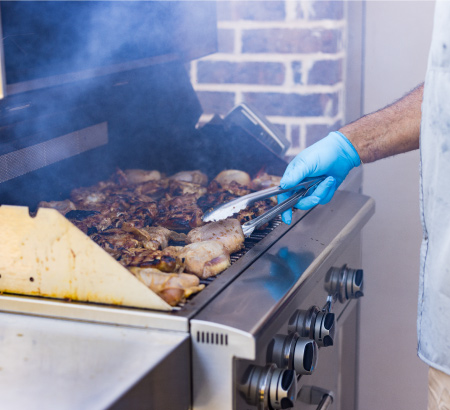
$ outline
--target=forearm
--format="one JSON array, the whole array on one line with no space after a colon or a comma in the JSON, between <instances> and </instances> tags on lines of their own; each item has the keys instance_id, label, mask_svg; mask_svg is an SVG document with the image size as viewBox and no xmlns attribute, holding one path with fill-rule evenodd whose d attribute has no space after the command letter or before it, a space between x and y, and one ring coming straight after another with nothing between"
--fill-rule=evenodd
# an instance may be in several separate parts
<instances>
[{"instance_id":1,"label":"forearm","mask_svg":"<svg viewBox=\"0 0 450 410\"><path fill-rule=\"evenodd\" d=\"M423 83L401 99L381 110L365 116L356 121L345 126L339 130L349 139L357 151L363 163L372 162L389 156L413 150L419 148L419 144L421 113L421 106L423 95Z\"/></svg>"}]
</instances>

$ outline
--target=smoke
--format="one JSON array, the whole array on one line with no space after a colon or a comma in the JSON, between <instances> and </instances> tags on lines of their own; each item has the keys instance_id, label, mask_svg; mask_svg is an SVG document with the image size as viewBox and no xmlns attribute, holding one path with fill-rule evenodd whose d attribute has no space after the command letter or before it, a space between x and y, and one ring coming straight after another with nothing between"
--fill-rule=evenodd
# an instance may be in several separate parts
<instances>
[{"instance_id":1,"label":"smoke","mask_svg":"<svg viewBox=\"0 0 450 410\"><path fill-rule=\"evenodd\" d=\"M162 165L171 168L170 161L161 160L171 143L162 135L171 128L177 130L193 127L200 114L200 107L181 62L174 60L193 51L190 39L214 42L214 34L206 32L215 28L215 10L210 3L156 1L146 2L93 2L89 1L21 2L1 2L1 11L8 96L0 102L0 155L47 142L106 121L108 125L108 144L70 158L72 143L58 146L60 158L69 158L37 170L32 170L26 174L0 184L0 203L34 205L41 200L56 200L66 198L73 187L90 185L109 176L117 166L150 168ZM155 65L142 64L142 68L127 71L129 63L146 61L155 56L165 56L167 63Z\"/></svg>"},{"instance_id":2,"label":"smoke","mask_svg":"<svg viewBox=\"0 0 450 410\"><path fill-rule=\"evenodd\" d=\"M2 14L6 69L8 82L13 83L44 77L95 68L110 64L133 60L172 51L170 32L174 23L171 19L171 6L171 2L77 2L55 1L57 2L3 2L2 7Z\"/></svg>"}]
</instances>

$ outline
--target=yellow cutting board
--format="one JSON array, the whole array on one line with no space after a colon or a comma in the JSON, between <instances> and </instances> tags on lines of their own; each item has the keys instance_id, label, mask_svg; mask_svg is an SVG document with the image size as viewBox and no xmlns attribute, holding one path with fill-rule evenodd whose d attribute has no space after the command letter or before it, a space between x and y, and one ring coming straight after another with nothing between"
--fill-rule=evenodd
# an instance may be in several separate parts
<instances>
[{"instance_id":1,"label":"yellow cutting board","mask_svg":"<svg viewBox=\"0 0 450 410\"><path fill-rule=\"evenodd\" d=\"M47 208L39 208L37 215L31 218L28 207L1 205L0 210L0 292L28 295L36 295L54 298L164 310L172 310L171 306L143 284L106 252L56 210Z\"/></svg>"}]
</instances>

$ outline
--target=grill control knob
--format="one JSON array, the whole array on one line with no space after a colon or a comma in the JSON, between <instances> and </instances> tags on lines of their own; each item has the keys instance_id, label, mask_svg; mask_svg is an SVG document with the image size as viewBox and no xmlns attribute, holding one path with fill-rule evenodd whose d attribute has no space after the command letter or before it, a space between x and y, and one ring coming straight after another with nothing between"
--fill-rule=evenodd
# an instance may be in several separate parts
<instances>
[{"instance_id":1,"label":"grill control knob","mask_svg":"<svg viewBox=\"0 0 450 410\"><path fill-rule=\"evenodd\" d=\"M270 408L277 409L288 409L293 407L297 396L297 380L295 371L287 369L280 369L276 368L272 376L269 391L269 396Z\"/></svg>"},{"instance_id":2,"label":"grill control knob","mask_svg":"<svg viewBox=\"0 0 450 410\"><path fill-rule=\"evenodd\" d=\"M341 268L331 268L327 275L325 282L325 288L329 294L339 299L340 302L343 303L350 299L356 299L363 296L363 269L351 269L345 265Z\"/></svg>"},{"instance_id":3,"label":"grill control knob","mask_svg":"<svg viewBox=\"0 0 450 410\"><path fill-rule=\"evenodd\" d=\"M316 305L307 310L297 310L289 322L288 329L289 333L298 333L300 337L309 338L315 340L320 347L332 346L335 330L335 314L320 310Z\"/></svg>"},{"instance_id":4,"label":"grill control knob","mask_svg":"<svg viewBox=\"0 0 450 410\"><path fill-rule=\"evenodd\" d=\"M300 338L297 333L292 333L286 336L282 335L276 335L273 340L268 352L268 361L274 363L281 368L286 368L294 370L297 374L306 375L312 374L317 364L318 348L317 343L313 340L305 338Z\"/></svg>"},{"instance_id":5,"label":"grill control knob","mask_svg":"<svg viewBox=\"0 0 450 410\"><path fill-rule=\"evenodd\" d=\"M293 407L297 396L297 379L295 371L288 369L279 369L273 364L264 367L258 366L251 366L247 372L244 381L240 386L240 391L248 404L256 406L260 409L288 409Z\"/></svg>"}]
</instances>

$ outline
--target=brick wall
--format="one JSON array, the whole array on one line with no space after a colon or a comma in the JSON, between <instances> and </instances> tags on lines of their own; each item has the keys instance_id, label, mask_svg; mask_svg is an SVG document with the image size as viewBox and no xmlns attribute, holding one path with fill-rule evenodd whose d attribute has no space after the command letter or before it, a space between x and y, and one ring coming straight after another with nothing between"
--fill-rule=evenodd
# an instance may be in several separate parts
<instances>
[{"instance_id":1,"label":"brick wall","mask_svg":"<svg viewBox=\"0 0 450 410\"><path fill-rule=\"evenodd\" d=\"M265 1L227 1L217 1L218 33L218 52L191 63L190 71L192 83L197 92L204 111L201 121L207 121L214 113L224 115L233 107L242 102L250 103L281 129L292 143L288 155L293 155L341 125L344 117L344 78L346 21L344 2L340 0L295 1L291 0Z\"/></svg>"}]
</instances>

